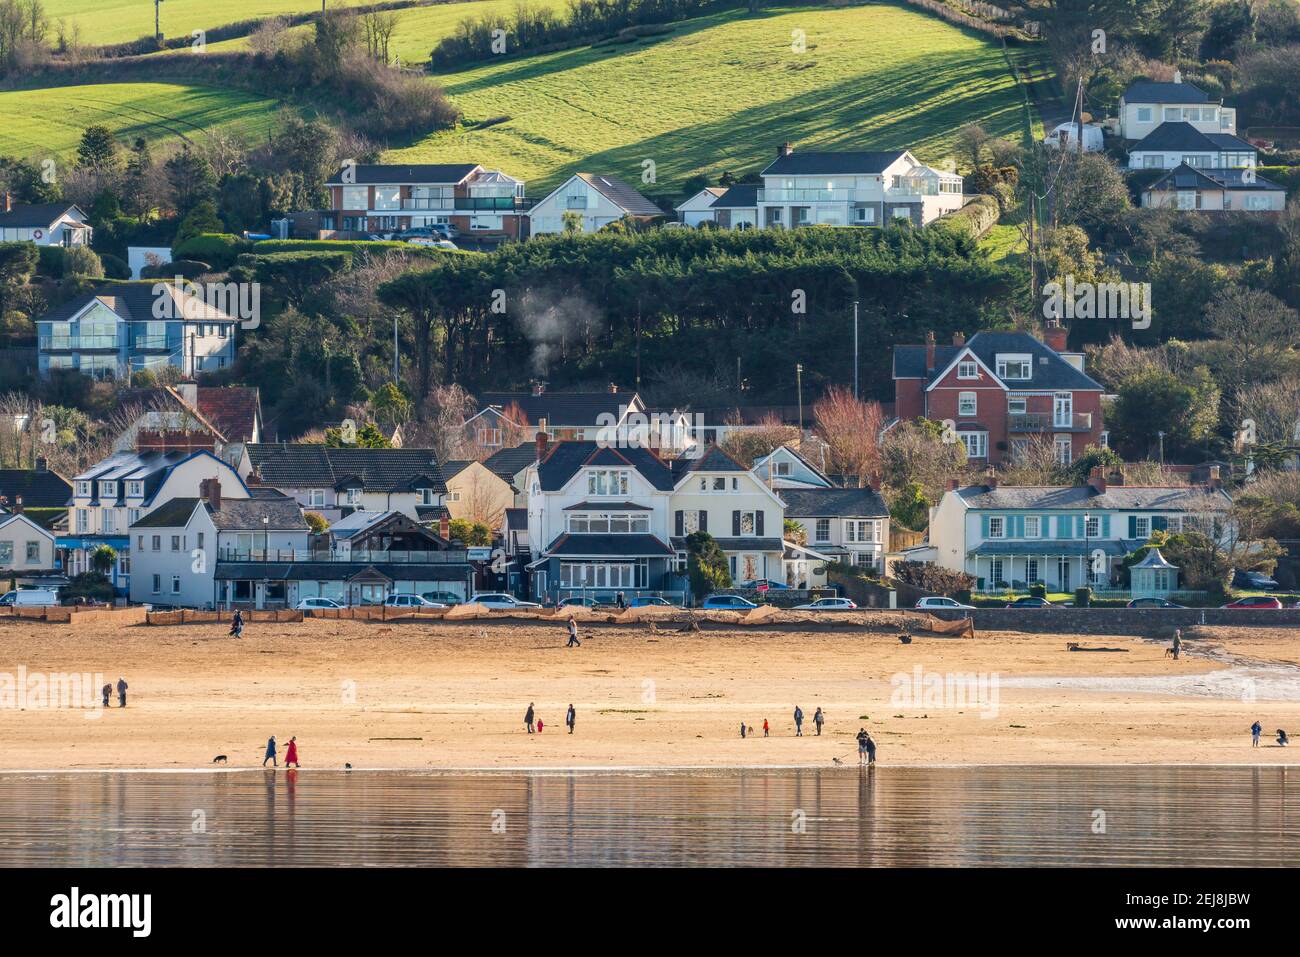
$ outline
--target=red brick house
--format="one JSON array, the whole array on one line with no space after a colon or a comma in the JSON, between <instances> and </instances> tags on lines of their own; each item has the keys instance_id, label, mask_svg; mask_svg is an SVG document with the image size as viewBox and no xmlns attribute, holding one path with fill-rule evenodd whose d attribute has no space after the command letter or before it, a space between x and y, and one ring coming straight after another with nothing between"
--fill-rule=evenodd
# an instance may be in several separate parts
<instances>
[{"instance_id":1,"label":"red brick house","mask_svg":"<svg viewBox=\"0 0 1300 957\"><path fill-rule=\"evenodd\" d=\"M1070 463L1089 446L1104 444L1101 408L1102 386L1084 372L1084 355L1066 351L1066 330L1057 326L1047 330L1047 344L1023 332L981 332L967 341L957 333L951 345L937 345L931 332L926 344L894 347L895 415L904 420L922 417L948 424L967 448L968 458L976 463L1003 464L1026 452L1034 441L1051 442L1059 462Z\"/></svg>"}]
</instances>

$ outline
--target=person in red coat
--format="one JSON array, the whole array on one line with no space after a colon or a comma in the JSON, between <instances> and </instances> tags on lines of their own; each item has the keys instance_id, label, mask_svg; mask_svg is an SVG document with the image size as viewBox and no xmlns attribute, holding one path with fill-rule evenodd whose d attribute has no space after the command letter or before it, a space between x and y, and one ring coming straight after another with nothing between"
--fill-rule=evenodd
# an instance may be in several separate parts
<instances>
[{"instance_id":1,"label":"person in red coat","mask_svg":"<svg viewBox=\"0 0 1300 957\"><path fill-rule=\"evenodd\" d=\"M291 737L286 750L286 769L291 765L295 766L299 766L296 742L296 737Z\"/></svg>"}]
</instances>

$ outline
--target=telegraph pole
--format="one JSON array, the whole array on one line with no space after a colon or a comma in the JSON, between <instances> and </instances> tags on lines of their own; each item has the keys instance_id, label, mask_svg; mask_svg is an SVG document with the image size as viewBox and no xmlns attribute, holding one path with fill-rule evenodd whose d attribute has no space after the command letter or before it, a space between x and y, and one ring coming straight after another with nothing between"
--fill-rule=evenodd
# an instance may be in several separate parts
<instances>
[{"instance_id":1,"label":"telegraph pole","mask_svg":"<svg viewBox=\"0 0 1300 957\"><path fill-rule=\"evenodd\" d=\"M399 385L399 356L398 333L398 318L395 313L393 321L394 325L393 344L393 379L394 385Z\"/></svg>"},{"instance_id":2,"label":"telegraph pole","mask_svg":"<svg viewBox=\"0 0 1300 957\"><path fill-rule=\"evenodd\" d=\"M859 398L859 301L855 299L853 304L854 314L854 368L853 372L854 394L855 400Z\"/></svg>"},{"instance_id":3,"label":"telegraph pole","mask_svg":"<svg viewBox=\"0 0 1300 957\"><path fill-rule=\"evenodd\" d=\"M155 6L155 38L157 42L161 43L162 35L160 28L160 5L163 0L154 0Z\"/></svg>"},{"instance_id":4,"label":"telegraph pole","mask_svg":"<svg viewBox=\"0 0 1300 957\"><path fill-rule=\"evenodd\" d=\"M802 443L804 428L802 397L802 364L797 362L796 367L799 414L800 445Z\"/></svg>"}]
</instances>

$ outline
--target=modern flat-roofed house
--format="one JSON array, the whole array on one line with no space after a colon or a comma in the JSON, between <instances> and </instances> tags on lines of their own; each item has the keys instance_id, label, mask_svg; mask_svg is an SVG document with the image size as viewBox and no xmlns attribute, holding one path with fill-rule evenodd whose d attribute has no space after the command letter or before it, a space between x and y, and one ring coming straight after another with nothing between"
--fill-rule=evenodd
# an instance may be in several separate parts
<instances>
[{"instance_id":1,"label":"modern flat-roofed house","mask_svg":"<svg viewBox=\"0 0 1300 957\"><path fill-rule=\"evenodd\" d=\"M893 376L895 383L895 414L901 419L925 418L946 423L964 445L970 462L994 465L1014 460L1030 451L1032 442L1051 442L1059 463L1068 464L1088 447L1102 444L1102 386L1085 373L1083 354L1066 352L1065 329L1051 326L1047 344L1024 332L979 332L968 341L958 333L951 345L937 346L932 332L924 346L895 346L893 353Z\"/></svg>"},{"instance_id":2,"label":"modern flat-roofed house","mask_svg":"<svg viewBox=\"0 0 1300 957\"><path fill-rule=\"evenodd\" d=\"M880 226L901 219L920 227L963 206L963 177L921 164L908 150L839 152L799 152L786 142L778 150L777 158L761 172L764 184L756 196L759 226L792 228L805 225Z\"/></svg>"},{"instance_id":3,"label":"modern flat-roofed house","mask_svg":"<svg viewBox=\"0 0 1300 957\"><path fill-rule=\"evenodd\" d=\"M1257 151L1252 145L1229 133L1203 132L1186 122L1165 122L1146 137L1129 147L1129 169L1173 169L1184 164L1200 169L1220 170L1250 168L1257 166Z\"/></svg>"},{"instance_id":4,"label":"modern flat-roofed house","mask_svg":"<svg viewBox=\"0 0 1300 957\"><path fill-rule=\"evenodd\" d=\"M628 216L638 220L648 221L666 216L664 211L621 179L613 175L578 173L571 177L531 208L530 215L530 230L532 235L555 234L565 232L565 213L575 213L580 218L581 232L588 233Z\"/></svg>"},{"instance_id":5,"label":"modern flat-roofed house","mask_svg":"<svg viewBox=\"0 0 1300 957\"><path fill-rule=\"evenodd\" d=\"M1229 169L1211 169L1195 168L1184 163L1157 179L1142 192L1142 207L1147 208L1172 208L1182 210L1280 212L1286 207L1286 188L1255 174L1253 168Z\"/></svg>"},{"instance_id":6,"label":"modern flat-roofed house","mask_svg":"<svg viewBox=\"0 0 1300 957\"><path fill-rule=\"evenodd\" d=\"M999 487L995 479L983 485L949 489L931 512L929 528L936 565L974 575L979 591L993 592L1043 583L1050 592L1068 592L1085 584L1100 590L1114 587L1123 558L1149 541L1152 531L1200 531L1222 541L1230 535L1227 517L1232 501L1213 470L1209 485L1163 486L1128 486L1115 484L1095 470L1087 485L1068 487ZM1169 581L1169 593L1178 585Z\"/></svg>"},{"instance_id":7,"label":"modern flat-roofed house","mask_svg":"<svg viewBox=\"0 0 1300 957\"><path fill-rule=\"evenodd\" d=\"M134 372L166 366L178 368L184 377L226 369L234 363L236 328L241 320L170 283L120 283L80 295L38 317L38 373L44 378L57 371L77 371L96 378L126 378Z\"/></svg>"},{"instance_id":8,"label":"modern flat-roofed house","mask_svg":"<svg viewBox=\"0 0 1300 957\"><path fill-rule=\"evenodd\" d=\"M711 206L713 220L721 229L754 229L758 223L758 196L762 186L755 184L738 184L731 187L714 201Z\"/></svg>"},{"instance_id":9,"label":"modern flat-roofed house","mask_svg":"<svg viewBox=\"0 0 1300 957\"><path fill-rule=\"evenodd\" d=\"M871 488L832 488L782 488L777 492L785 504L785 518L799 523L805 530L808 546L817 552L846 563L883 573L885 555L889 550L889 510L878 490Z\"/></svg>"},{"instance_id":10,"label":"modern flat-roofed house","mask_svg":"<svg viewBox=\"0 0 1300 957\"><path fill-rule=\"evenodd\" d=\"M725 193L726 189L722 187L705 187L674 208L679 217L679 221L688 226L697 227L703 222L714 222L712 207L713 202Z\"/></svg>"},{"instance_id":11,"label":"modern flat-roofed house","mask_svg":"<svg viewBox=\"0 0 1300 957\"><path fill-rule=\"evenodd\" d=\"M88 224L86 214L75 205L66 202L30 205L13 204L10 194L4 193L0 204L0 242L31 242L39 246L89 246L93 237L93 228Z\"/></svg>"},{"instance_id":12,"label":"modern flat-roofed house","mask_svg":"<svg viewBox=\"0 0 1300 957\"><path fill-rule=\"evenodd\" d=\"M386 512L396 510L421 523L436 523L447 516L445 501L447 487L433 449L336 447L297 443L246 444L238 469L239 475L252 485L279 490L295 499L303 509L319 513L331 523L357 510Z\"/></svg>"},{"instance_id":13,"label":"modern flat-roofed house","mask_svg":"<svg viewBox=\"0 0 1300 957\"><path fill-rule=\"evenodd\" d=\"M331 206L319 216L318 238L352 239L438 224L454 225L462 234L494 238L522 239L527 237L528 216L524 181L473 163L451 164L347 164L326 182Z\"/></svg>"},{"instance_id":14,"label":"modern flat-roofed house","mask_svg":"<svg viewBox=\"0 0 1300 957\"><path fill-rule=\"evenodd\" d=\"M1187 122L1203 133L1236 134L1235 109L1223 106L1222 101L1214 100L1193 84L1182 82L1181 75L1176 73L1173 83L1143 80L1133 82L1121 96L1119 103L1119 134L1126 140L1142 140L1163 123L1172 122Z\"/></svg>"}]
</instances>

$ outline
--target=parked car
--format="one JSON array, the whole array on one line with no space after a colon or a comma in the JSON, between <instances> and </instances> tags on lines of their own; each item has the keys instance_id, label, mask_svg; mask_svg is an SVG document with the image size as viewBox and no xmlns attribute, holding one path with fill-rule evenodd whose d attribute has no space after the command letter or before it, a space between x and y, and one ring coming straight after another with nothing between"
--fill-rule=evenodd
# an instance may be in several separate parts
<instances>
[{"instance_id":1,"label":"parked car","mask_svg":"<svg viewBox=\"0 0 1300 957\"><path fill-rule=\"evenodd\" d=\"M593 598L585 596L571 596L563 599L558 603L558 607L562 608L579 606L584 607L593 608L597 606L598 602Z\"/></svg>"},{"instance_id":2,"label":"parked car","mask_svg":"<svg viewBox=\"0 0 1300 957\"><path fill-rule=\"evenodd\" d=\"M1273 590L1279 587L1278 582L1262 573L1254 571L1238 571L1234 573L1231 587L1248 590Z\"/></svg>"},{"instance_id":3,"label":"parked car","mask_svg":"<svg viewBox=\"0 0 1300 957\"><path fill-rule=\"evenodd\" d=\"M1056 606L1049 602L1044 598L1033 596L1024 596L1006 604L1005 608L1052 608Z\"/></svg>"},{"instance_id":4,"label":"parked car","mask_svg":"<svg viewBox=\"0 0 1300 957\"><path fill-rule=\"evenodd\" d=\"M758 589L765 586L770 589L789 589L788 585L782 582L769 579L757 579L742 583L739 587L747 589Z\"/></svg>"},{"instance_id":5,"label":"parked car","mask_svg":"<svg viewBox=\"0 0 1300 957\"><path fill-rule=\"evenodd\" d=\"M383 604L388 607L407 608L446 608L443 604L430 601L417 594L394 594L387 597Z\"/></svg>"},{"instance_id":6,"label":"parked car","mask_svg":"<svg viewBox=\"0 0 1300 957\"><path fill-rule=\"evenodd\" d=\"M939 596L929 596L919 599L914 607L917 609L951 609L974 610L974 606L963 604L951 598Z\"/></svg>"},{"instance_id":7,"label":"parked car","mask_svg":"<svg viewBox=\"0 0 1300 957\"><path fill-rule=\"evenodd\" d=\"M427 227L449 239L454 239L460 237L460 231L455 225L448 223L437 223Z\"/></svg>"},{"instance_id":8,"label":"parked car","mask_svg":"<svg viewBox=\"0 0 1300 957\"><path fill-rule=\"evenodd\" d=\"M1247 596L1221 606L1226 609L1281 609L1283 606L1280 600L1272 596Z\"/></svg>"},{"instance_id":9,"label":"parked car","mask_svg":"<svg viewBox=\"0 0 1300 957\"><path fill-rule=\"evenodd\" d=\"M9 592L0 597L0 606L58 606L60 602L58 590L51 588L28 588Z\"/></svg>"},{"instance_id":10,"label":"parked car","mask_svg":"<svg viewBox=\"0 0 1300 957\"><path fill-rule=\"evenodd\" d=\"M794 606L794 610L841 611L858 609L856 603L846 598L821 598L810 603Z\"/></svg>"},{"instance_id":11,"label":"parked car","mask_svg":"<svg viewBox=\"0 0 1300 957\"><path fill-rule=\"evenodd\" d=\"M415 237L406 240L409 244L426 246L436 248L455 250L459 248L454 242L445 238L437 237Z\"/></svg>"},{"instance_id":12,"label":"parked car","mask_svg":"<svg viewBox=\"0 0 1300 957\"><path fill-rule=\"evenodd\" d=\"M296 610L327 609L340 609L346 606L334 600L326 597L308 597L299 601L295 607Z\"/></svg>"},{"instance_id":13,"label":"parked car","mask_svg":"<svg viewBox=\"0 0 1300 957\"><path fill-rule=\"evenodd\" d=\"M478 604L490 609L535 609L543 607L538 603L523 601L505 593L477 593L470 599L470 603Z\"/></svg>"},{"instance_id":14,"label":"parked car","mask_svg":"<svg viewBox=\"0 0 1300 957\"><path fill-rule=\"evenodd\" d=\"M724 594L720 595L709 595L702 604L703 609L715 609L746 610L758 607L756 604L736 595Z\"/></svg>"},{"instance_id":15,"label":"parked car","mask_svg":"<svg viewBox=\"0 0 1300 957\"><path fill-rule=\"evenodd\" d=\"M1175 603L1163 598L1155 597L1136 598L1128 602L1126 607L1131 608L1185 608L1185 606Z\"/></svg>"},{"instance_id":16,"label":"parked car","mask_svg":"<svg viewBox=\"0 0 1300 957\"><path fill-rule=\"evenodd\" d=\"M661 607L676 607L670 602L662 597L654 596L635 596L628 601L629 607L646 607L650 606Z\"/></svg>"},{"instance_id":17,"label":"parked car","mask_svg":"<svg viewBox=\"0 0 1300 957\"><path fill-rule=\"evenodd\" d=\"M460 596L455 593L444 591L430 591L422 594L422 597L427 601L448 606L460 604L463 600Z\"/></svg>"}]
</instances>

